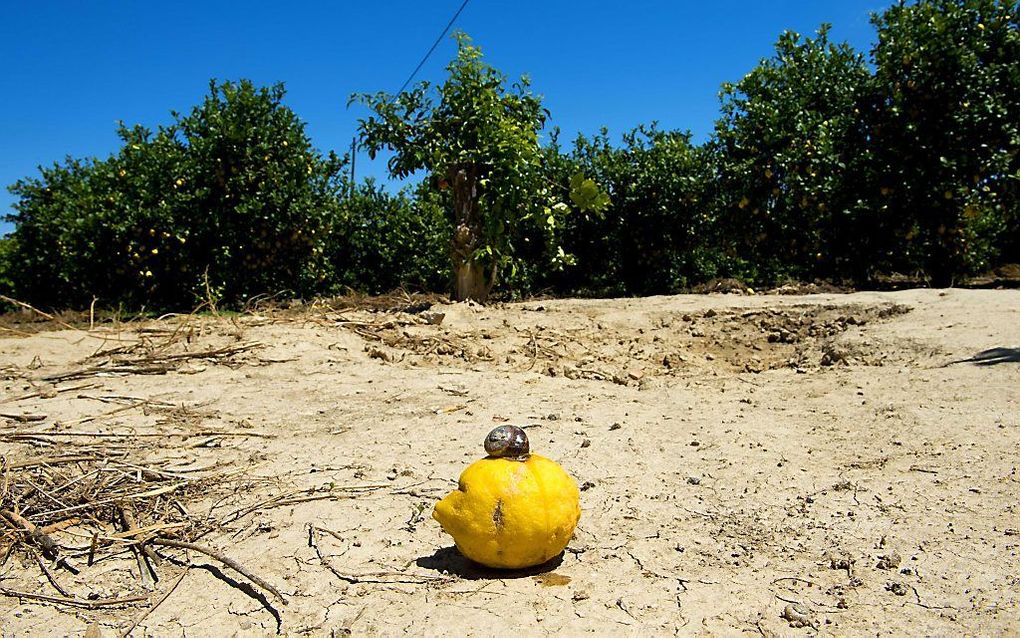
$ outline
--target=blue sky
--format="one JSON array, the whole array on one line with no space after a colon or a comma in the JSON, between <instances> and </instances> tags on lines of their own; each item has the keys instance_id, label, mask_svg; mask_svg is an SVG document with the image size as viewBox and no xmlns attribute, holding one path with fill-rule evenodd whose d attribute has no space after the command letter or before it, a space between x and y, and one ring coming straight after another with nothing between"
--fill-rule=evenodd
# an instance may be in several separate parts
<instances>
[{"instance_id":1,"label":"blue sky","mask_svg":"<svg viewBox=\"0 0 1020 638\"><path fill-rule=\"evenodd\" d=\"M169 110L185 111L201 101L211 79L251 79L260 85L283 81L289 92L285 102L303 119L317 148L342 151L349 146L364 108L345 106L352 92L397 91L463 0L396 0L369 2L125 2L49 0L44 2L18 2L4 1L0 38L0 65L4 96L0 109L0 217L9 212L13 199L5 187L64 157L105 157L117 148L116 121L153 127L169 121ZM721 82L738 80L770 51L784 28L810 34L823 22L833 23L832 39L847 41L865 53L874 42L868 14L891 3L837 0L694 2L687 1L571 2L556 0L471 0L456 23L481 46L489 62L512 77L527 73L566 139L607 126L614 135L656 119L665 128L690 129L698 142L708 137L718 113L718 92ZM456 47L447 37L416 77L440 82ZM359 176L384 176L386 166L361 155L357 164ZM12 228L0 221L0 234Z\"/></svg>"}]
</instances>

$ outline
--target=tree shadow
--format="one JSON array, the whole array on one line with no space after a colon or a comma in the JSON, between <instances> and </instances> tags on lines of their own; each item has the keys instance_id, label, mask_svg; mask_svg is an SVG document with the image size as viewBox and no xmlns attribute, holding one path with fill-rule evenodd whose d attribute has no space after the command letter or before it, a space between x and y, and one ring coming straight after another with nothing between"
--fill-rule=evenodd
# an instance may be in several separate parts
<instances>
[{"instance_id":1,"label":"tree shadow","mask_svg":"<svg viewBox=\"0 0 1020 638\"><path fill-rule=\"evenodd\" d=\"M537 575L552 571L563 562L563 552L540 565L524 569L496 569L483 566L464 557L453 545L436 550L432 555L420 557L414 562L421 568L454 575L466 580L505 579L523 578Z\"/></svg>"},{"instance_id":2,"label":"tree shadow","mask_svg":"<svg viewBox=\"0 0 1020 638\"><path fill-rule=\"evenodd\" d=\"M986 366L1004 363L1020 363L1020 348L1016 348L997 347L982 351L963 361L974 363L975 365Z\"/></svg>"}]
</instances>

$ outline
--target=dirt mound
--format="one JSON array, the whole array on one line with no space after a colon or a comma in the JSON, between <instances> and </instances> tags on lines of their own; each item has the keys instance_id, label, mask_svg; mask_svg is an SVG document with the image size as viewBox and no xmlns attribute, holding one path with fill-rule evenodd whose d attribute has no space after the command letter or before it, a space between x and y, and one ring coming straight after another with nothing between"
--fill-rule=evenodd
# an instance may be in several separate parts
<instances>
[{"instance_id":1,"label":"dirt mound","mask_svg":"<svg viewBox=\"0 0 1020 638\"><path fill-rule=\"evenodd\" d=\"M544 305L524 306L523 313L504 308L502 326L481 328L460 308L434 306L425 317L399 316L339 320L339 324L350 328L367 341L365 349L372 358L419 367L460 366L504 372L537 371L547 375L636 385L652 377L763 371L787 367L799 369L837 365L880 365L892 355L877 344L861 338L865 326L909 312L909 306L893 303L867 305L805 304L781 308L735 308L689 312L635 313L630 322L614 322L592 315L578 325L554 326L543 319ZM452 312L459 312L460 319L443 324L442 319ZM468 306L470 313L481 314L480 308Z\"/></svg>"}]
</instances>

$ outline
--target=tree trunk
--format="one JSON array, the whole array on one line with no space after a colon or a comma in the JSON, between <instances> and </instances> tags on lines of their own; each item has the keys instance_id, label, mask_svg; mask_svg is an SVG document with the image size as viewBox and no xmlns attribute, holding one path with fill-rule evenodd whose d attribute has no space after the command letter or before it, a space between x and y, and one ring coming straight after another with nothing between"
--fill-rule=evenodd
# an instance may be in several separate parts
<instances>
[{"instance_id":1,"label":"tree trunk","mask_svg":"<svg viewBox=\"0 0 1020 638\"><path fill-rule=\"evenodd\" d=\"M486 279L484 267L473 257L482 240L481 223L478 213L478 181L480 177L480 168L477 164L460 165L452 170L449 176L453 198L455 229L451 248L455 281L454 297L457 301L472 300L483 303L488 298L490 286Z\"/></svg>"}]
</instances>

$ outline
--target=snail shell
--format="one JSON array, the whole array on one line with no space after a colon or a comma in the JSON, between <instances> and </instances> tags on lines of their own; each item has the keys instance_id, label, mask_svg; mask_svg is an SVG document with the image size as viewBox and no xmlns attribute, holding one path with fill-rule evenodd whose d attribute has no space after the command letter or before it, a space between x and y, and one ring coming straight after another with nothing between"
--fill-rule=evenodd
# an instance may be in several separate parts
<instances>
[{"instance_id":1,"label":"snail shell","mask_svg":"<svg viewBox=\"0 0 1020 638\"><path fill-rule=\"evenodd\" d=\"M484 448L489 456L494 457L523 460L530 454L530 444L526 433L521 427L510 425L504 425L496 428L489 432L484 441Z\"/></svg>"}]
</instances>

